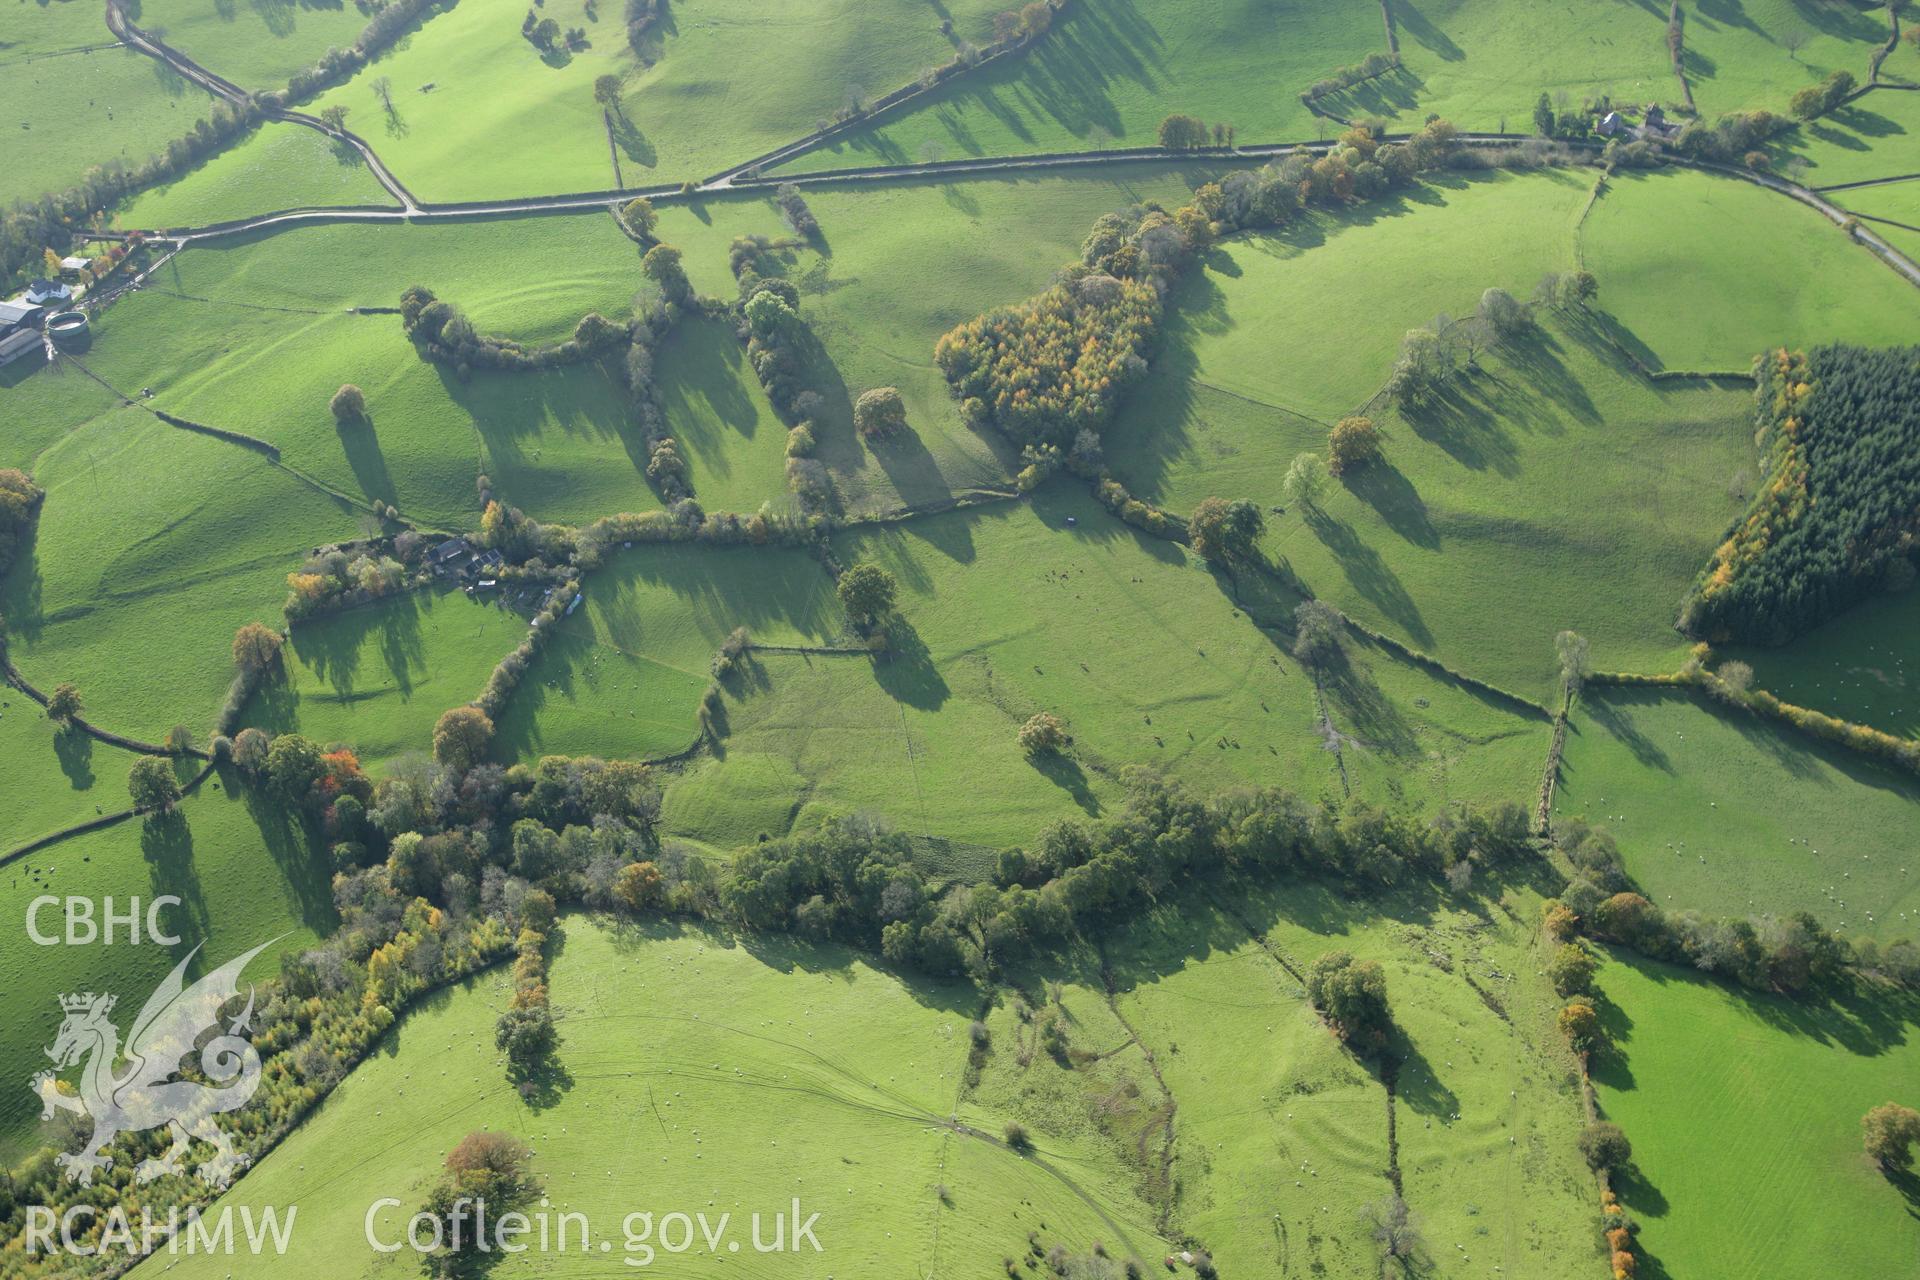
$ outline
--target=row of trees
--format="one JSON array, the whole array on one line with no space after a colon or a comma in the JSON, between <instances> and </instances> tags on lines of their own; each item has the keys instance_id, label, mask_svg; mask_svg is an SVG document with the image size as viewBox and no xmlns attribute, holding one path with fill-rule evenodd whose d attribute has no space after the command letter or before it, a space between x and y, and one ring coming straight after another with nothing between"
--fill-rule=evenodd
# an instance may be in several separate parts
<instances>
[{"instance_id":1,"label":"row of trees","mask_svg":"<svg viewBox=\"0 0 1920 1280\"><path fill-rule=\"evenodd\" d=\"M600 358L630 340L632 326L619 324L595 312L588 312L578 322L571 337L561 343L529 347L503 336L479 334L463 312L422 285L411 285L401 295L400 312L405 333L424 358L454 365L463 379L475 368L539 370Z\"/></svg>"},{"instance_id":2,"label":"row of trees","mask_svg":"<svg viewBox=\"0 0 1920 1280\"><path fill-rule=\"evenodd\" d=\"M1197 189L1191 203L1170 213L1157 204L1143 204L1099 218L1083 246L1081 261L1062 271L1052 289L1022 304L997 309L953 329L936 343L935 356L970 420L996 425L1021 447L1075 450L1083 430L1096 442L1126 391L1144 375L1161 319L1163 294L1198 252L1238 230L1287 224L1309 206L1371 198L1414 179L1419 172L1452 162L1455 152L1453 126L1436 118L1403 144L1383 144L1371 127L1353 127L1324 157L1298 151L1257 171L1240 171Z\"/></svg>"},{"instance_id":3,"label":"row of trees","mask_svg":"<svg viewBox=\"0 0 1920 1280\"><path fill-rule=\"evenodd\" d=\"M1340 67L1331 74L1316 81L1301 96L1302 102L1310 104L1319 98L1343 91L1399 67L1402 63L1397 53L1376 51L1368 54L1360 63Z\"/></svg>"},{"instance_id":4,"label":"row of trees","mask_svg":"<svg viewBox=\"0 0 1920 1280\"><path fill-rule=\"evenodd\" d=\"M11 566L19 547L32 525L44 496L44 491L23 471L13 468L0 468L0 577Z\"/></svg>"},{"instance_id":5,"label":"row of trees","mask_svg":"<svg viewBox=\"0 0 1920 1280\"><path fill-rule=\"evenodd\" d=\"M164 149L132 164L117 159L91 168L79 182L62 190L15 202L0 220L0 278L12 290L38 271L48 245L66 246L76 232L133 193L181 177L199 163L252 130L263 116L253 102L236 105L221 99L187 133L168 142Z\"/></svg>"},{"instance_id":6,"label":"row of trees","mask_svg":"<svg viewBox=\"0 0 1920 1280\"><path fill-rule=\"evenodd\" d=\"M1845 103L1857 87L1856 79L1850 71L1839 69L1832 72L1818 83L1803 88L1794 94L1789 104L1789 109L1794 118L1801 121L1811 121L1834 110Z\"/></svg>"},{"instance_id":7,"label":"row of trees","mask_svg":"<svg viewBox=\"0 0 1920 1280\"><path fill-rule=\"evenodd\" d=\"M1920 428L1920 348L1869 349L1835 344L1805 353L1780 349L1755 359L1759 438L1767 454L1767 477L1746 513L1735 522L1684 600L1678 626L1693 637L1780 644L1877 591L1911 586L1920 539L1920 474L1905 464Z\"/></svg>"},{"instance_id":8,"label":"row of trees","mask_svg":"<svg viewBox=\"0 0 1920 1280\"><path fill-rule=\"evenodd\" d=\"M398 559L371 549L349 551L333 545L320 549L287 578L289 594L282 610L289 624L326 612L367 603L405 590L415 578Z\"/></svg>"},{"instance_id":9,"label":"row of trees","mask_svg":"<svg viewBox=\"0 0 1920 1280\"><path fill-rule=\"evenodd\" d=\"M1667 913L1634 890L1610 833L1575 819L1560 821L1555 838L1576 869L1557 901L1547 904L1548 932L1566 938L1578 930L1625 945L1648 955L1717 974L1754 989L1806 995L1831 990L1862 972L1909 987L1920 987L1920 948L1905 940L1882 946L1869 940L1851 941L1827 930L1807 912L1749 918L1711 917L1692 911Z\"/></svg>"}]
</instances>

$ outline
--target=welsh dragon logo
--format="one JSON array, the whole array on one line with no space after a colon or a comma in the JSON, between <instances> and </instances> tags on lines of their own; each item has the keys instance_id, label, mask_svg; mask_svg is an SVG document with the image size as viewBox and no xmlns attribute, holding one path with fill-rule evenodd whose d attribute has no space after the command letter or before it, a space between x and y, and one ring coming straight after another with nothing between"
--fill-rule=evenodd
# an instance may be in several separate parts
<instances>
[{"instance_id":1,"label":"welsh dragon logo","mask_svg":"<svg viewBox=\"0 0 1920 1280\"><path fill-rule=\"evenodd\" d=\"M213 1119L245 1105L258 1087L262 1060L246 1036L253 1012L253 995L250 989L245 1008L199 1050L199 1071L212 1085L179 1079L182 1061L203 1033L218 1027L222 1007L237 996L238 975L271 941L244 954L188 986L183 977L199 946L183 958L149 997L130 1028L124 1046L110 1016L118 997L90 992L60 997L65 1017L52 1046L45 1051L55 1066L32 1077L30 1084L43 1102L42 1119L50 1118L56 1107L92 1117L94 1133L81 1151L55 1156L70 1182L90 1186L95 1170L113 1163L100 1153L118 1134L168 1127L174 1141L161 1157L141 1161L134 1174L141 1185L181 1169L193 1138L216 1149L197 1169L202 1181L223 1188L248 1161ZM76 1095L62 1091L54 1074L83 1061Z\"/></svg>"}]
</instances>

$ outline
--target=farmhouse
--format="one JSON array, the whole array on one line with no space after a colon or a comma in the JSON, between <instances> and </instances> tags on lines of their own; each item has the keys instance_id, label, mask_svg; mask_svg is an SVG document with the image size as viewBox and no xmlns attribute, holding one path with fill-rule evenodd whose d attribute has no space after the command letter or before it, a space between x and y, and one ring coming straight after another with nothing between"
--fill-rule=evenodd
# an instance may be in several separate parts
<instances>
[{"instance_id":1,"label":"farmhouse","mask_svg":"<svg viewBox=\"0 0 1920 1280\"><path fill-rule=\"evenodd\" d=\"M1605 137L1613 137L1620 133L1625 126L1624 121L1617 111L1609 111L1599 122L1596 127L1599 134Z\"/></svg>"},{"instance_id":2,"label":"farmhouse","mask_svg":"<svg viewBox=\"0 0 1920 1280\"><path fill-rule=\"evenodd\" d=\"M30 281L25 296L27 301L39 306L54 304L64 304L72 300L73 296L71 287L65 283L41 279Z\"/></svg>"},{"instance_id":3,"label":"farmhouse","mask_svg":"<svg viewBox=\"0 0 1920 1280\"><path fill-rule=\"evenodd\" d=\"M455 537L432 548L427 557L429 566L434 572L444 574L457 572L472 556L472 548L466 539Z\"/></svg>"}]
</instances>

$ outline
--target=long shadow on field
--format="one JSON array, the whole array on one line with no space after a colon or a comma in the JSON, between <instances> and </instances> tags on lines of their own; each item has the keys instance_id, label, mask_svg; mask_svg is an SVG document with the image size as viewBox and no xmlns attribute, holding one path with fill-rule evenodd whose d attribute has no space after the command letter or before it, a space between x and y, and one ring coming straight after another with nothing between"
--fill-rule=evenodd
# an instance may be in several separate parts
<instances>
[{"instance_id":1,"label":"long shadow on field","mask_svg":"<svg viewBox=\"0 0 1920 1280\"><path fill-rule=\"evenodd\" d=\"M411 594L344 611L299 631L292 642L296 654L330 690L333 699L344 702L378 694L378 689L361 694L356 691L356 680L367 641L378 632L384 672L403 695L411 693L414 672L425 669L425 651L421 635L419 598Z\"/></svg>"},{"instance_id":2,"label":"long shadow on field","mask_svg":"<svg viewBox=\"0 0 1920 1280\"><path fill-rule=\"evenodd\" d=\"M1581 705L1588 718L1627 748L1639 763L1671 775L1677 771L1667 753L1642 731L1630 715L1633 708L1651 706L1663 700L1665 695L1658 691L1637 691L1629 689L1609 689L1604 692L1590 691L1583 696ZM1581 731L1577 720L1569 719L1568 733L1578 736Z\"/></svg>"},{"instance_id":3,"label":"long shadow on field","mask_svg":"<svg viewBox=\"0 0 1920 1280\"><path fill-rule=\"evenodd\" d=\"M1098 816L1101 811L1100 802L1091 790L1086 772L1076 760L1063 754L1049 753L1032 759L1033 768L1068 793L1078 807L1090 816Z\"/></svg>"},{"instance_id":4,"label":"long shadow on field","mask_svg":"<svg viewBox=\"0 0 1920 1280\"><path fill-rule=\"evenodd\" d=\"M1585 345L1601 360L1624 376L1641 377L1648 371L1662 371L1665 367L1659 355L1610 313L1592 309L1579 309L1569 314L1567 331Z\"/></svg>"},{"instance_id":5,"label":"long shadow on field","mask_svg":"<svg viewBox=\"0 0 1920 1280\"><path fill-rule=\"evenodd\" d=\"M1441 540L1413 483L1397 468L1383 458L1344 475L1340 481L1351 493L1372 508L1392 531L1406 541L1429 550L1439 550Z\"/></svg>"},{"instance_id":6,"label":"long shadow on field","mask_svg":"<svg viewBox=\"0 0 1920 1280\"><path fill-rule=\"evenodd\" d=\"M42 602L44 582L37 563L37 543L38 521L34 520L19 536L13 565L0 586L0 615L7 635L32 642L40 638L44 628Z\"/></svg>"},{"instance_id":7,"label":"long shadow on field","mask_svg":"<svg viewBox=\"0 0 1920 1280\"><path fill-rule=\"evenodd\" d=\"M92 766L93 738L88 734L67 729L54 733L53 749L62 772L75 790L84 790L94 785L95 775ZM35 709L29 704L29 714Z\"/></svg>"},{"instance_id":8,"label":"long shadow on field","mask_svg":"<svg viewBox=\"0 0 1920 1280\"><path fill-rule=\"evenodd\" d=\"M301 815L291 813L281 804L265 795L260 788L240 783L236 771L229 766L218 771L223 788L231 794L239 790L267 852L278 867L291 892L297 918L322 937L332 932L339 922L331 888L332 871L324 842Z\"/></svg>"},{"instance_id":9,"label":"long shadow on field","mask_svg":"<svg viewBox=\"0 0 1920 1280\"><path fill-rule=\"evenodd\" d=\"M1426 18L1407 0L1384 0L1393 14L1396 28L1403 34L1410 36L1419 44L1449 62L1465 59L1466 53L1442 31Z\"/></svg>"},{"instance_id":10,"label":"long shadow on field","mask_svg":"<svg viewBox=\"0 0 1920 1280\"><path fill-rule=\"evenodd\" d=\"M1388 619L1413 637L1418 647L1429 649L1433 648L1433 637L1412 597L1379 552L1366 544L1351 525L1323 512L1308 511L1304 516L1309 527L1338 562L1349 582L1362 597L1372 603Z\"/></svg>"},{"instance_id":11,"label":"long shadow on field","mask_svg":"<svg viewBox=\"0 0 1920 1280\"><path fill-rule=\"evenodd\" d=\"M194 840L185 814L177 809L164 817L142 820L141 848L148 866L153 896L173 895L181 901L166 917L167 928L182 940L177 950L182 955L206 940L212 923L194 863Z\"/></svg>"},{"instance_id":12,"label":"long shadow on field","mask_svg":"<svg viewBox=\"0 0 1920 1280\"><path fill-rule=\"evenodd\" d=\"M368 417L362 421L338 426L337 433L350 467L363 494L370 499L391 504L397 502L398 495L377 437L372 419Z\"/></svg>"},{"instance_id":13,"label":"long shadow on field","mask_svg":"<svg viewBox=\"0 0 1920 1280\"><path fill-rule=\"evenodd\" d=\"M888 623L888 647L885 654L876 658L873 667L875 679L882 689L897 701L924 711L938 711L952 691L931 658L929 650L912 626L903 618L897 616Z\"/></svg>"}]
</instances>

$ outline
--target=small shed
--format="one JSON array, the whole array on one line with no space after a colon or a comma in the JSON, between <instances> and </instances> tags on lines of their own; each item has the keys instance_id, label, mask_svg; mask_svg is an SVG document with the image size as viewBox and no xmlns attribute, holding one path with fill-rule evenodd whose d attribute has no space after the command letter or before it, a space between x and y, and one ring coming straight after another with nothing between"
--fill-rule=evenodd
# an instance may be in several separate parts
<instances>
[{"instance_id":1,"label":"small shed","mask_svg":"<svg viewBox=\"0 0 1920 1280\"><path fill-rule=\"evenodd\" d=\"M31 352L44 350L44 343L41 335L29 329L16 329L0 339L0 366L7 365Z\"/></svg>"},{"instance_id":2,"label":"small shed","mask_svg":"<svg viewBox=\"0 0 1920 1280\"><path fill-rule=\"evenodd\" d=\"M1602 136L1611 138L1620 133L1624 126L1624 122L1618 111L1609 111L1599 122L1596 128L1598 133Z\"/></svg>"},{"instance_id":3,"label":"small shed","mask_svg":"<svg viewBox=\"0 0 1920 1280\"><path fill-rule=\"evenodd\" d=\"M86 272L91 264L87 258L76 256L69 256L61 259L60 265L63 272L77 275Z\"/></svg>"},{"instance_id":4,"label":"small shed","mask_svg":"<svg viewBox=\"0 0 1920 1280\"><path fill-rule=\"evenodd\" d=\"M449 566L471 552L470 544L463 538L453 538L436 546L429 552L428 561L434 567Z\"/></svg>"}]
</instances>

